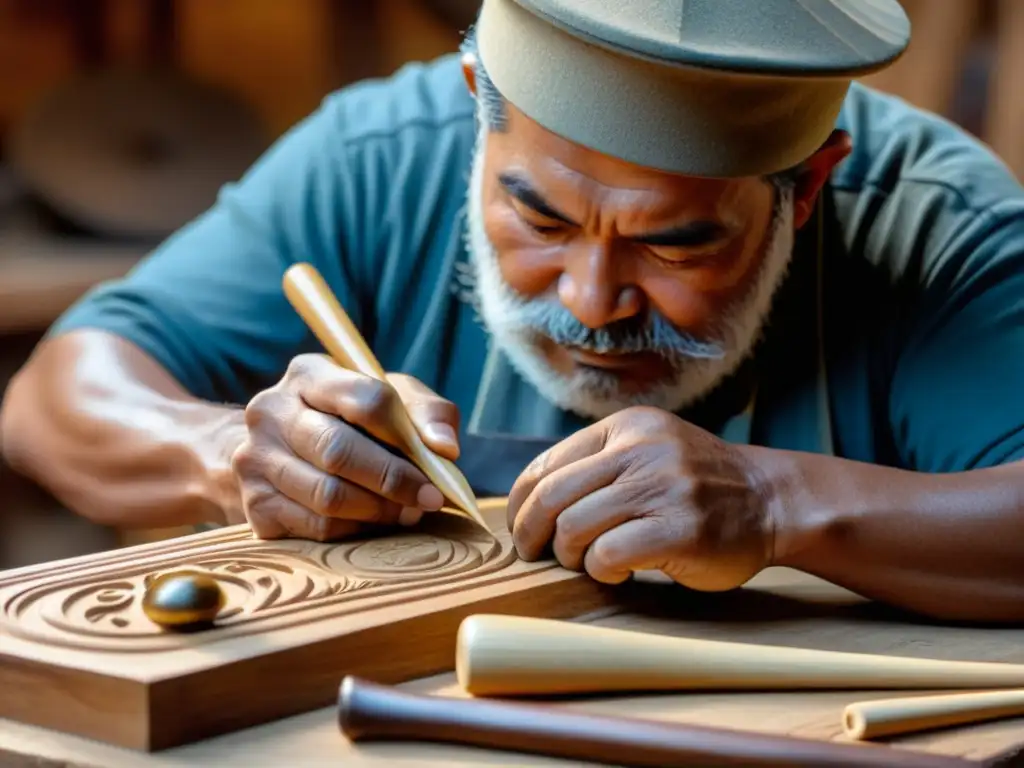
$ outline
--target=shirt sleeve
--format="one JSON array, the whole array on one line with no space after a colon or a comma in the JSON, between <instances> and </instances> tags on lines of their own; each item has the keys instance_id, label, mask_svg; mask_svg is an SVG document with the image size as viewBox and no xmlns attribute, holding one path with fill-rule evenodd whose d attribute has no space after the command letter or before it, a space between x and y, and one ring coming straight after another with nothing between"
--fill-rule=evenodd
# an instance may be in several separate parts
<instances>
[{"instance_id":1,"label":"shirt sleeve","mask_svg":"<svg viewBox=\"0 0 1024 768\"><path fill-rule=\"evenodd\" d=\"M102 329L129 340L158 361L194 396L211 401L241 403L278 378L296 352L313 347L311 336L282 293L281 280L288 266L308 261L319 269L357 324L361 323L366 270L349 257L362 248L361 238L373 236L366 226L365 199L359 193L359 170L347 147L346 113L352 110L344 91L327 98L317 111L278 140L238 182L225 186L212 208L165 241L124 278L98 286L67 311L50 330L51 336L82 328Z\"/></svg>"},{"instance_id":2,"label":"shirt sleeve","mask_svg":"<svg viewBox=\"0 0 1024 768\"><path fill-rule=\"evenodd\" d=\"M907 313L910 318L895 364L890 392L890 410L894 439L905 466L928 472L952 472L992 466L1024 458L1024 195L1018 194L979 211L952 205L947 226L942 226L942 242L934 244L936 255L926 273L923 289Z\"/></svg>"}]
</instances>

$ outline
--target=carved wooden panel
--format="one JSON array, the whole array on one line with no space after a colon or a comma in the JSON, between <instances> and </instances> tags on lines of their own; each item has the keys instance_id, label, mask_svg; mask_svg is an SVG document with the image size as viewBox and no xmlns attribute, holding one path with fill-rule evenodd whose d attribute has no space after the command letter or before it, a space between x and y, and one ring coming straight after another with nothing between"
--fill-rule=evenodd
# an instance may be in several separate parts
<instances>
[{"instance_id":1,"label":"carved wooden panel","mask_svg":"<svg viewBox=\"0 0 1024 768\"><path fill-rule=\"evenodd\" d=\"M355 672L380 681L397 682L453 668L457 625L468 614L483 611L554 617L574 617L605 604L606 591L583 575L564 570L553 562L526 563L518 560L503 521L502 503L484 504L495 538L455 514L428 515L417 529L326 544L297 540L259 541L244 526L0 573L0 716L139 749L161 749L331 704L343 675ZM161 574L187 569L210 575L221 585L227 600L213 627L197 632L172 632L153 624L140 607L147 585Z\"/></svg>"}]
</instances>

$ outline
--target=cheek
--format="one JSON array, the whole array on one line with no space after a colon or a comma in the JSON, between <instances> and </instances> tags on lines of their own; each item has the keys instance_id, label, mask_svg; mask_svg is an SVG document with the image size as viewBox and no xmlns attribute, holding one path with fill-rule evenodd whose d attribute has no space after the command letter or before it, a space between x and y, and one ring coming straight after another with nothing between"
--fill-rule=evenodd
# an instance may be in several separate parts
<instances>
[{"instance_id":1,"label":"cheek","mask_svg":"<svg viewBox=\"0 0 1024 768\"><path fill-rule=\"evenodd\" d=\"M533 297L554 291L562 269L560 248L539 242L526 225L511 211L495 208L486 212L484 227L489 240L495 250L502 277L513 290L525 296Z\"/></svg>"},{"instance_id":2,"label":"cheek","mask_svg":"<svg viewBox=\"0 0 1024 768\"><path fill-rule=\"evenodd\" d=\"M650 276L641 281L640 287L648 302L670 322L679 328L697 330L706 325L714 316L718 303L713 295L701 289L690 276L663 272Z\"/></svg>"},{"instance_id":3,"label":"cheek","mask_svg":"<svg viewBox=\"0 0 1024 768\"><path fill-rule=\"evenodd\" d=\"M671 322L679 327L696 330L705 327L728 308L730 304L747 291L758 270L760 250L745 239L713 266L697 267L689 269L670 269L659 266L646 267L639 284L648 301Z\"/></svg>"}]
</instances>

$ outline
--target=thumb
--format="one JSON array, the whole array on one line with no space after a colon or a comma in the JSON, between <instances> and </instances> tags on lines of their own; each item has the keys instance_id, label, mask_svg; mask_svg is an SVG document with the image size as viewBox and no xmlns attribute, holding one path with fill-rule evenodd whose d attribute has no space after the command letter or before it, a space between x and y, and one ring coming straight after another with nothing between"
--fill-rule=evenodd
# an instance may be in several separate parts
<instances>
[{"instance_id":1,"label":"thumb","mask_svg":"<svg viewBox=\"0 0 1024 768\"><path fill-rule=\"evenodd\" d=\"M415 378L402 374L388 374L387 378L401 399L420 435L431 449L448 459L455 460L459 455L458 433L460 422L460 414L455 404L441 397Z\"/></svg>"}]
</instances>

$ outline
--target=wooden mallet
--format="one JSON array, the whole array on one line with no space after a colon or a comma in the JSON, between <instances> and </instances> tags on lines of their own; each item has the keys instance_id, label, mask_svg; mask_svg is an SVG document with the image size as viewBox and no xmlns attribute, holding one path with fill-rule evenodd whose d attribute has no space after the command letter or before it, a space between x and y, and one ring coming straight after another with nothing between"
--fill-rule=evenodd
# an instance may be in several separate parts
<instances>
[{"instance_id":1,"label":"wooden mallet","mask_svg":"<svg viewBox=\"0 0 1024 768\"><path fill-rule=\"evenodd\" d=\"M623 717L602 716L565 710L554 706L413 694L354 677L345 677L339 690L338 715L341 732L352 741L405 741L438 742L625 766L654 766L664 768L679 766L746 766L754 768L964 768L977 764L961 759L868 744L842 744L784 736Z\"/></svg>"}]
</instances>

